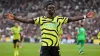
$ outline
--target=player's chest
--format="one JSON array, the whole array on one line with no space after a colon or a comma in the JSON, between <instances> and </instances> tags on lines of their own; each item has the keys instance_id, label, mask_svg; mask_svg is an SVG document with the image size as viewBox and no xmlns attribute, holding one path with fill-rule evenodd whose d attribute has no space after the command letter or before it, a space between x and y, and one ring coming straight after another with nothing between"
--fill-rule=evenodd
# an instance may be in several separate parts
<instances>
[{"instance_id":1,"label":"player's chest","mask_svg":"<svg viewBox=\"0 0 100 56\"><path fill-rule=\"evenodd\" d=\"M51 19L43 19L42 22L42 26L48 28L57 28L58 23L57 20Z\"/></svg>"},{"instance_id":2,"label":"player's chest","mask_svg":"<svg viewBox=\"0 0 100 56\"><path fill-rule=\"evenodd\" d=\"M14 31L15 32L20 32L20 29L19 28L15 28Z\"/></svg>"}]
</instances>

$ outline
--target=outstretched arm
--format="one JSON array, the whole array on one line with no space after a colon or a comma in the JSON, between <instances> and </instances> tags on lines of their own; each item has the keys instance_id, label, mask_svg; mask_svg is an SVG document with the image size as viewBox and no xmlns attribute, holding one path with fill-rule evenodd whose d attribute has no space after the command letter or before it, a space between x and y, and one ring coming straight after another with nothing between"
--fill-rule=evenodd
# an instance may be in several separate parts
<instances>
[{"instance_id":1,"label":"outstretched arm","mask_svg":"<svg viewBox=\"0 0 100 56\"><path fill-rule=\"evenodd\" d=\"M19 21L25 23L29 23L34 24L34 20L32 18L30 19L22 18L14 17L14 20Z\"/></svg>"},{"instance_id":2,"label":"outstretched arm","mask_svg":"<svg viewBox=\"0 0 100 56\"><path fill-rule=\"evenodd\" d=\"M24 18L20 18L16 16L15 16L11 13L3 16L7 16L10 20L14 20L19 21L25 23L29 23L34 24L34 19L30 18L32 19Z\"/></svg>"},{"instance_id":3,"label":"outstretched arm","mask_svg":"<svg viewBox=\"0 0 100 56\"><path fill-rule=\"evenodd\" d=\"M68 22L78 21L86 18L88 16L85 15L83 16L82 16L70 17L68 20Z\"/></svg>"},{"instance_id":4,"label":"outstretched arm","mask_svg":"<svg viewBox=\"0 0 100 56\"><path fill-rule=\"evenodd\" d=\"M67 20L70 20L67 22L71 22L81 20L87 18L92 18L94 16L95 12L90 12L86 15L73 17L71 17Z\"/></svg>"}]
</instances>

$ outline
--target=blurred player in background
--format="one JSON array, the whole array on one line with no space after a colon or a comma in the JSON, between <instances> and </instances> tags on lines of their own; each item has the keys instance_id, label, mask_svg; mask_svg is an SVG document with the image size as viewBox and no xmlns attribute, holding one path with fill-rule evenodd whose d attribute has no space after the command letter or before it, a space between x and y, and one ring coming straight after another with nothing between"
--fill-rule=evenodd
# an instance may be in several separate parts
<instances>
[{"instance_id":1,"label":"blurred player in background","mask_svg":"<svg viewBox=\"0 0 100 56\"><path fill-rule=\"evenodd\" d=\"M84 27L82 26L85 25L81 23L78 29L77 39L77 43L79 51L79 54L83 54L84 52L84 46L86 39L86 31Z\"/></svg>"},{"instance_id":2,"label":"blurred player in background","mask_svg":"<svg viewBox=\"0 0 100 56\"><path fill-rule=\"evenodd\" d=\"M19 50L18 52L19 48L19 44L20 38L20 34L22 30L22 28L17 24L19 23L15 23L15 26L11 28L11 31L14 36L13 40L14 48L14 56L18 56L19 54Z\"/></svg>"},{"instance_id":3,"label":"blurred player in background","mask_svg":"<svg viewBox=\"0 0 100 56\"><path fill-rule=\"evenodd\" d=\"M45 6L45 11L48 13L44 16L39 17L32 19L34 18L30 19L22 18L18 18L17 16L11 15L11 16L14 20L19 21L24 23L39 24L40 26L42 38L40 39L42 39L41 43L41 47L40 56L60 56L59 41L60 43L59 36L59 32L58 28L62 26L62 25L67 23L76 21L81 20L86 18L90 18L94 16L94 14L95 13L91 12L86 15L79 16L73 17L68 17L56 16L55 14L56 10L56 6L54 2L49 2L51 1L47 2Z\"/></svg>"}]
</instances>

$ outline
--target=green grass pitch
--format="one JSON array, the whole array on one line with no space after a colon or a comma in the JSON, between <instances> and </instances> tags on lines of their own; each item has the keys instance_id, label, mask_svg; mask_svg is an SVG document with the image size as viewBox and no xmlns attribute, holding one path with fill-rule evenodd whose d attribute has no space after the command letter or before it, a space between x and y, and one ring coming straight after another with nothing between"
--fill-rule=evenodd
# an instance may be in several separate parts
<instances>
[{"instance_id":1,"label":"green grass pitch","mask_svg":"<svg viewBox=\"0 0 100 56\"><path fill-rule=\"evenodd\" d=\"M61 44L60 46L61 52L61 56L100 56L100 45L96 45L88 44L85 45L85 51L84 55L79 55L78 53L78 49L76 44ZM22 48L20 48L19 53L20 51L19 56L39 56L39 54L40 44L32 43L24 43L24 47ZM0 56L14 56L13 53L13 44L11 43L0 43Z\"/></svg>"}]
</instances>

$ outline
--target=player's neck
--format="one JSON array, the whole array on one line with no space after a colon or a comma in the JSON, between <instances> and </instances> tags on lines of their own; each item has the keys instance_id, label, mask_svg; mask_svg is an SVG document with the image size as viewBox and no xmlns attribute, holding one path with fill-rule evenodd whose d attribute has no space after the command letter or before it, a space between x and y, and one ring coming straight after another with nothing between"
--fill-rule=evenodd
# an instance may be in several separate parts
<instances>
[{"instance_id":1,"label":"player's neck","mask_svg":"<svg viewBox=\"0 0 100 56\"><path fill-rule=\"evenodd\" d=\"M48 13L47 18L53 19L54 17L54 15L53 14L49 14Z\"/></svg>"},{"instance_id":2,"label":"player's neck","mask_svg":"<svg viewBox=\"0 0 100 56\"><path fill-rule=\"evenodd\" d=\"M18 28L18 26L14 26L17 28Z\"/></svg>"}]
</instances>

